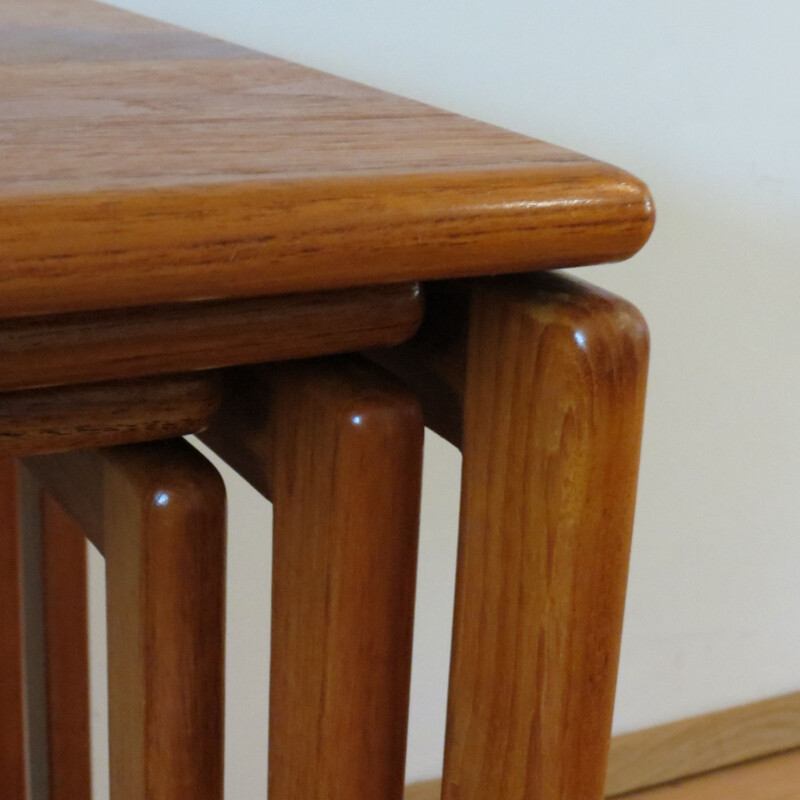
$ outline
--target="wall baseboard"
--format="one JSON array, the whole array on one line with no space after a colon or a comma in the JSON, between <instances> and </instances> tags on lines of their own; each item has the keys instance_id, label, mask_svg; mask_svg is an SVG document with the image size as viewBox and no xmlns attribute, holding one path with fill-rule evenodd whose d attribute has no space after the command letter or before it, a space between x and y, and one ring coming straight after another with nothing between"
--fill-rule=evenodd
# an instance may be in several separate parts
<instances>
[{"instance_id":1,"label":"wall baseboard","mask_svg":"<svg viewBox=\"0 0 800 800\"><path fill-rule=\"evenodd\" d=\"M617 736L612 740L606 789L607 798L635 790L657 785L791 749L800 746L800 692L790 694ZM411 784L406 791L405 800L439 800L440 780Z\"/></svg>"}]
</instances>

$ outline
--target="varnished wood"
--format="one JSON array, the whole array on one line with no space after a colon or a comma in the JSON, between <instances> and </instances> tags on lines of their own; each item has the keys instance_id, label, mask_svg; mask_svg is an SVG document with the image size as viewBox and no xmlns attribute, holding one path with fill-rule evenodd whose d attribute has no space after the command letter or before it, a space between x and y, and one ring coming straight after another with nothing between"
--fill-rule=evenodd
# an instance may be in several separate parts
<instances>
[{"instance_id":1,"label":"varnished wood","mask_svg":"<svg viewBox=\"0 0 800 800\"><path fill-rule=\"evenodd\" d=\"M441 794L441 783L438 779L428 781L416 782L407 786L404 795L404 800L440 800Z\"/></svg>"},{"instance_id":2,"label":"varnished wood","mask_svg":"<svg viewBox=\"0 0 800 800\"><path fill-rule=\"evenodd\" d=\"M612 741L607 789L609 796L694 775L794 748L800 747L800 691L695 717L615 737Z\"/></svg>"},{"instance_id":3,"label":"varnished wood","mask_svg":"<svg viewBox=\"0 0 800 800\"><path fill-rule=\"evenodd\" d=\"M92 451L80 450L69 452L26 457L22 462L26 471L38 483L38 488L45 486L49 494L78 522L84 534L100 553L104 553L104 506L102 464ZM80 485L76 482L79 475Z\"/></svg>"},{"instance_id":4,"label":"varnished wood","mask_svg":"<svg viewBox=\"0 0 800 800\"><path fill-rule=\"evenodd\" d=\"M0 394L0 456L15 455L30 455L175 437L196 432L207 425L218 407L220 399L219 377L211 372L185 376L166 376L108 383L61 387Z\"/></svg>"},{"instance_id":5,"label":"varnished wood","mask_svg":"<svg viewBox=\"0 0 800 800\"><path fill-rule=\"evenodd\" d=\"M398 800L402 797L407 723L422 446L422 417L415 398L380 371L362 362L335 359L241 371L229 385L218 421L201 437L275 504L274 528L269 783L269 800Z\"/></svg>"},{"instance_id":6,"label":"varnished wood","mask_svg":"<svg viewBox=\"0 0 800 800\"><path fill-rule=\"evenodd\" d=\"M44 631L45 635L49 785L49 800L82 800L91 798L88 620L86 542L81 530L49 494L43 492L42 501Z\"/></svg>"},{"instance_id":7,"label":"varnished wood","mask_svg":"<svg viewBox=\"0 0 800 800\"><path fill-rule=\"evenodd\" d=\"M17 389L74 383L81 383L205 369L248 363L301 358L400 342L414 334L421 320L423 304L419 286L414 283L256 299L128 309L123 311L61 315L0 322L0 389Z\"/></svg>"},{"instance_id":8,"label":"varnished wood","mask_svg":"<svg viewBox=\"0 0 800 800\"><path fill-rule=\"evenodd\" d=\"M86 544L82 533L31 475L29 470L23 469L19 489L23 536L25 603L26 716L28 769L32 798L46 796L52 800L68 800L91 797L89 713L89 683L86 566Z\"/></svg>"},{"instance_id":9,"label":"varnished wood","mask_svg":"<svg viewBox=\"0 0 800 800\"><path fill-rule=\"evenodd\" d=\"M165 800L180 797L221 800L222 789L225 525L224 487L215 470L192 448L181 440L33 458L26 461L38 479L66 502L86 532L96 529L101 519L101 542L106 561L109 681L110 773L111 800ZM61 481L56 488L47 482L48 469L40 467L51 459ZM93 502L79 499L89 491Z\"/></svg>"},{"instance_id":10,"label":"varnished wood","mask_svg":"<svg viewBox=\"0 0 800 800\"><path fill-rule=\"evenodd\" d=\"M74 61L78 52L82 62L109 62L140 61L145 53L147 60L211 58L231 59L251 55L250 51L210 37L205 37L134 14L127 14L124 26L120 26L120 10L106 4L92 2L66 3L62 0L26 0L20 3L5 2L2 7L4 25L0 29L0 65L53 64Z\"/></svg>"},{"instance_id":11,"label":"varnished wood","mask_svg":"<svg viewBox=\"0 0 800 800\"><path fill-rule=\"evenodd\" d=\"M607 797L627 796L630 792L693 777L725 767L733 767L741 763L770 756L800 747L800 693L793 693L612 737L605 792ZM406 789L405 800L440 800L441 780L433 780L413 784ZM762 795L753 795L754 800L764 800Z\"/></svg>"},{"instance_id":12,"label":"varnished wood","mask_svg":"<svg viewBox=\"0 0 800 800\"><path fill-rule=\"evenodd\" d=\"M111 800L189 797L199 800L222 800L225 522L225 490L217 473L190 446L180 441L110 452L104 468L109 680Z\"/></svg>"},{"instance_id":13,"label":"varnished wood","mask_svg":"<svg viewBox=\"0 0 800 800\"><path fill-rule=\"evenodd\" d=\"M462 498L442 800L572 800L601 800L611 727L640 447L648 347L647 329L641 315L628 303L582 283L555 276L540 276L540 280L493 282L474 290L471 303L464 405Z\"/></svg>"},{"instance_id":14,"label":"varnished wood","mask_svg":"<svg viewBox=\"0 0 800 800\"><path fill-rule=\"evenodd\" d=\"M795 750L787 753L721 770L683 782L657 788L639 793L625 795L626 800L721 800L796 800L800 783L800 751Z\"/></svg>"},{"instance_id":15,"label":"varnished wood","mask_svg":"<svg viewBox=\"0 0 800 800\"><path fill-rule=\"evenodd\" d=\"M414 390L423 406L426 425L458 448L462 447L463 433L463 413L467 364L467 352L471 290L480 283L466 281L433 283L426 285L426 314L417 334L410 340L396 347L364 351L366 357L398 376Z\"/></svg>"},{"instance_id":16,"label":"varnished wood","mask_svg":"<svg viewBox=\"0 0 800 800\"><path fill-rule=\"evenodd\" d=\"M0 118L6 164L0 182L0 317L303 291L379 283L548 268L622 259L639 250L651 231L653 212L647 189L630 174L575 153L274 58L230 48L153 23L145 24L130 15L77 0L26 3L4 0L0 8L0 42L15 41L4 53L0 89ZM122 53L111 71L97 54Z\"/></svg>"},{"instance_id":17,"label":"varnished wood","mask_svg":"<svg viewBox=\"0 0 800 800\"><path fill-rule=\"evenodd\" d=\"M456 601L443 792L444 800L475 800L489 796L503 800L593 800L602 797L611 722L639 452L647 356L647 331L641 316L628 303L589 286L557 275L479 282L470 288L432 292L429 324L408 347L372 355L403 374L420 390L429 421L462 448L464 458Z\"/></svg>"},{"instance_id":18,"label":"varnished wood","mask_svg":"<svg viewBox=\"0 0 800 800\"><path fill-rule=\"evenodd\" d=\"M797 788L800 784L800 750L794 750L767 758L740 764L689 779L656 788L624 795L625 800L723 800L797 800ZM404 800L440 800L440 781L427 781L413 784L407 787Z\"/></svg>"},{"instance_id":19,"label":"varnished wood","mask_svg":"<svg viewBox=\"0 0 800 800\"><path fill-rule=\"evenodd\" d=\"M47 687L45 635L42 516L41 489L22 461L18 461L18 496L21 534L24 636L25 721L28 791L30 798L47 798L49 794L49 764L47 722Z\"/></svg>"},{"instance_id":20,"label":"varnished wood","mask_svg":"<svg viewBox=\"0 0 800 800\"><path fill-rule=\"evenodd\" d=\"M11 458L0 459L0 710L0 784L3 796L9 800L27 800L27 785L25 763L22 610L21 553L18 516L16 464Z\"/></svg>"},{"instance_id":21,"label":"varnished wood","mask_svg":"<svg viewBox=\"0 0 800 800\"><path fill-rule=\"evenodd\" d=\"M522 136L82 0L0 0L0 138L7 163L0 176L0 390L17 392L0 396L11 452L33 452L189 432L129 402L110 418L107 394L92 407L83 388L37 418L22 390L165 374L394 344L414 333L421 305L413 285L365 290L370 285L536 270L622 259L641 248L653 225L653 207L644 184L617 168ZM273 799L399 797L402 793L418 480L415 403L392 387L363 401L364 412L342 418L336 386L324 399L301 391L288 367L270 399L288 425L247 436L236 456L276 501L270 786ZM210 800L221 792L221 500L204 471L142 468L157 448L33 458L30 466L108 557L113 800L184 796ZM504 676L520 668L513 642L529 652L528 605L552 600L557 611L542 611L541 636L575 648L577 704L589 721L573 742L576 716L543 708L549 738L535 754L568 789L589 787L606 735L586 742L603 726L614 665L615 606L595 654L581 650L586 624L569 637L560 626L562 617L579 620L584 597L566 592L577 538L570 528L552 547L554 576L529 598L526 571L507 557L517 542L497 534L481 552L474 530L537 517L521 501L519 471L546 472L539 462L521 468L504 436L507 415L540 431L520 387L511 412L498 401L481 428L475 400L489 383L489 357L474 358L476 334L467 351L441 363L443 387L462 375L465 422L450 427L465 452L465 495L445 792L446 800L496 796L521 783L517 741L528 740L508 701ZM619 601L623 557L615 550L609 564L585 579ZM604 654L595 706L581 694L598 653ZM562 765L581 745L589 755L571 784ZM464 740L462 721L474 721L467 700L474 675L477 733ZM478 476L492 474L492 513L485 512ZM522 600L502 624L497 613L517 589ZM499 707L503 736L484 738L494 719L488 708ZM486 604L488 632L467 617ZM526 356L504 341L509 360L527 365ZM624 536L614 528L607 547L624 550ZM585 559L608 555L592 538ZM543 674L557 661L535 652ZM277 453L265 472L264 440ZM519 675L521 694L532 691L528 673ZM547 671L548 693L564 686ZM201 529L193 538L184 530L190 518ZM489 338L506 324L489 320ZM604 385L589 401L605 402ZM200 413L185 428L202 428Z\"/></svg>"}]
</instances>

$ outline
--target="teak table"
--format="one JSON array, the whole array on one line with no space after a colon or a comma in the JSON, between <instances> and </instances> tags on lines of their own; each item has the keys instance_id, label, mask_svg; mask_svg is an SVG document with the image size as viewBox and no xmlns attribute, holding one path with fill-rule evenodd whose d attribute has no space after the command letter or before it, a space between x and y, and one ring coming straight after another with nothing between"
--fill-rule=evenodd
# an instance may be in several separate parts
<instances>
[{"instance_id":1,"label":"teak table","mask_svg":"<svg viewBox=\"0 0 800 800\"><path fill-rule=\"evenodd\" d=\"M181 436L196 433L275 505L269 752L269 800L401 800L403 790L423 423L462 448L463 474L455 615L442 791L444 800L598 800L603 796L638 464L648 346L646 323L630 304L589 285L544 270L627 259L647 241L655 213L645 185L623 171L575 153L299 66L83 0L0 0L0 457L0 795L9 799L81 800L90 797L84 536L107 560L111 800L221 800L226 497L218 474Z\"/></svg>"}]
</instances>

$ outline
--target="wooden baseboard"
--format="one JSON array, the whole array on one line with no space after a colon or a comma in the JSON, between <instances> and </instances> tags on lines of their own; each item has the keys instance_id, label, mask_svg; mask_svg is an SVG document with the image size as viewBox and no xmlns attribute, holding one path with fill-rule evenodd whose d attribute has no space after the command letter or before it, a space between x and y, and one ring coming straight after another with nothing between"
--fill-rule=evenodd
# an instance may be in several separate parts
<instances>
[{"instance_id":1,"label":"wooden baseboard","mask_svg":"<svg viewBox=\"0 0 800 800\"><path fill-rule=\"evenodd\" d=\"M612 740L607 787L608 796L647 786L651 786L791 749L800 745L800 692L786 695L736 707L616 737Z\"/></svg>"},{"instance_id":2,"label":"wooden baseboard","mask_svg":"<svg viewBox=\"0 0 800 800\"><path fill-rule=\"evenodd\" d=\"M796 800L800 784L800 749L724 768L700 776L625 795L624 800Z\"/></svg>"},{"instance_id":3,"label":"wooden baseboard","mask_svg":"<svg viewBox=\"0 0 800 800\"><path fill-rule=\"evenodd\" d=\"M611 748L606 788L607 798L635 790L650 787L772 754L800 747L800 692L781 696L614 737ZM439 800L440 780L412 784L407 788L405 800Z\"/></svg>"}]
</instances>

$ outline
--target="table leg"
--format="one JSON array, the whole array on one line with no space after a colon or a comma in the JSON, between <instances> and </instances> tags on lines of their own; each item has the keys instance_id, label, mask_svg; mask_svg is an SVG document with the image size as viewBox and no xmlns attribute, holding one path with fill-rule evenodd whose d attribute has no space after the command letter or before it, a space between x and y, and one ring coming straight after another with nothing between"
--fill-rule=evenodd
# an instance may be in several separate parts
<instances>
[{"instance_id":1,"label":"table leg","mask_svg":"<svg viewBox=\"0 0 800 800\"><path fill-rule=\"evenodd\" d=\"M24 607L26 651L27 758L29 765L31 794L36 797L45 795L52 800L68 800L91 797L89 710L86 545L82 531L27 470L23 469L20 482L19 500L22 510Z\"/></svg>"},{"instance_id":2,"label":"table leg","mask_svg":"<svg viewBox=\"0 0 800 800\"><path fill-rule=\"evenodd\" d=\"M462 499L453 643L442 797L446 800L593 800L602 799L612 717L638 465L648 349L647 326L632 305L591 286L552 274L477 283L468 294L429 296L431 325L410 348L377 356L408 377L423 376L435 392L420 386L428 418L463 449ZM453 422L463 402L462 426Z\"/></svg>"},{"instance_id":3,"label":"table leg","mask_svg":"<svg viewBox=\"0 0 800 800\"><path fill-rule=\"evenodd\" d=\"M86 539L78 525L47 492L41 492L43 605L45 648L45 674L47 705L47 727L50 800L72 800L91 797L91 777L89 711L89 667Z\"/></svg>"},{"instance_id":4,"label":"table leg","mask_svg":"<svg viewBox=\"0 0 800 800\"><path fill-rule=\"evenodd\" d=\"M603 797L622 622L639 455L647 354L647 332L642 318L629 304L580 284L549 280L534 282L525 294L501 284L478 289L472 299L464 404L462 505L443 797L447 800L493 797L497 800L598 800Z\"/></svg>"},{"instance_id":5,"label":"table leg","mask_svg":"<svg viewBox=\"0 0 800 800\"><path fill-rule=\"evenodd\" d=\"M375 367L343 358L245 371L226 391L220 418L202 438L275 504L274 533L269 779L269 800L400 800L403 796L423 429L417 399Z\"/></svg>"},{"instance_id":6,"label":"table leg","mask_svg":"<svg viewBox=\"0 0 800 800\"><path fill-rule=\"evenodd\" d=\"M32 458L25 461L35 475L77 519L83 529L106 556L109 688L110 782L112 800L173 800L179 796L200 800L218 800L222 797L225 525L224 487L215 470L192 448L180 440Z\"/></svg>"},{"instance_id":7,"label":"table leg","mask_svg":"<svg viewBox=\"0 0 800 800\"><path fill-rule=\"evenodd\" d=\"M24 728L23 649L21 563L21 550L18 514L16 463L12 458L0 459L0 710L0 783L3 787L3 795L10 800L23 800L27 797Z\"/></svg>"}]
</instances>

